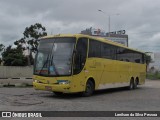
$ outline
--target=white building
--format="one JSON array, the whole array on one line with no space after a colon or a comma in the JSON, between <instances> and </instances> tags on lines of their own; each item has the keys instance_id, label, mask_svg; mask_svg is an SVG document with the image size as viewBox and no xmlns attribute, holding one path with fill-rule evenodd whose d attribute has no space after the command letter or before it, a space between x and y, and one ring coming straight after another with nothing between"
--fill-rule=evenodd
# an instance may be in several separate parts
<instances>
[{"instance_id":1,"label":"white building","mask_svg":"<svg viewBox=\"0 0 160 120\"><path fill-rule=\"evenodd\" d=\"M101 29L97 29L90 27L92 28L89 28L85 30L81 31L81 34L85 34L93 36L101 37L105 38L109 40L111 40L115 42L117 42L126 46L128 46L128 35L125 34L125 30L116 31L108 33L105 33L105 31Z\"/></svg>"},{"instance_id":2,"label":"white building","mask_svg":"<svg viewBox=\"0 0 160 120\"><path fill-rule=\"evenodd\" d=\"M152 69L154 68L155 71L160 71L160 52L156 52L158 53L154 53L154 55L151 55L152 61L149 65L149 69L153 68Z\"/></svg>"}]
</instances>

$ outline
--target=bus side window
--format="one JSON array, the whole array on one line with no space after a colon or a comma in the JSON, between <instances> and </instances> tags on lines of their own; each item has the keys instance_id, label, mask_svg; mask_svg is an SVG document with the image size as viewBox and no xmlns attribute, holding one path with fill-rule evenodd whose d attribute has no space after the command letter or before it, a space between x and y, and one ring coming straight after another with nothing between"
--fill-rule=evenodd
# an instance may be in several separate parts
<instances>
[{"instance_id":1,"label":"bus side window","mask_svg":"<svg viewBox=\"0 0 160 120\"><path fill-rule=\"evenodd\" d=\"M89 52L88 57L94 57L101 58L101 43L97 41L90 39L89 42Z\"/></svg>"},{"instance_id":2,"label":"bus side window","mask_svg":"<svg viewBox=\"0 0 160 120\"><path fill-rule=\"evenodd\" d=\"M126 61L126 62L130 62L127 58Z\"/></svg>"},{"instance_id":3,"label":"bus side window","mask_svg":"<svg viewBox=\"0 0 160 120\"><path fill-rule=\"evenodd\" d=\"M135 59L136 64L137 63L141 63L141 60L139 59Z\"/></svg>"}]
</instances>

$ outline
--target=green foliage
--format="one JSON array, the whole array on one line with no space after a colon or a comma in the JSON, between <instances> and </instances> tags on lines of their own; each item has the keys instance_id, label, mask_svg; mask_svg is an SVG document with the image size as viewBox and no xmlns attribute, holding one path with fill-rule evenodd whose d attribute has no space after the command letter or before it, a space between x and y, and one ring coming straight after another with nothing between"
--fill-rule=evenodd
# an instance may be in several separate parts
<instances>
[{"instance_id":1,"label":"green foliage","mask_svg":"<svg viewBox=\"0 0 160 120\"><path fill-rule=\"evenodd\" d=\"M27 59L23 54L23 53L22 49L14 48L13 48L10 46L8 46L4 52L2 54L3 59L5 67L6 66L23 66L27 65Z\"/></svg>"},{"instance_id":2,"label":"green foliage","mask_svg":"<svg viewBox=\"0 0 160 120\"><path fill-rule=\"evenodd\" d=\"M5 47L3 44L0 44L0 53L4 51ZM0 66L3 61L2 58L1 58L0 59ZM1 56L0 54L0 58Z\"/></svg>"},{"instance_id":3,"label":"green foliage","mask_svg":"<svg viewBox=\"0 0 160 120\"><path fill-rule=\"evenodd\" d=\"M2 62L2 58L0 58L0 66Z\"/></svg>"},{"instance_id":4,"label":"green foliage","mask_svg":"<svg viewBox=\"0 0 160 120\"><path fill-rule=\"evenodd\" d=\"M146 78L149 79L153 80L160 79L160 72L156 71L155 73L147 73L147 74Z\"/></svg>"},{"instance_id":5,"label":"green foliage","mask_svg":"<svg viewBox=\"0 0 160 120\"><path fill-rule=\"evenodd\" d=\"M1 53L4 49L6 47L2 44L0 44L0 51Z\"/></svg>"},{"instance_id":6,"label":"green foliage","mask_svg":"<svg viewBox=\"0 0 160 120\"><path fill-rule=\"evenodd\" d=\"M39 38L47 35L46 28L39 23L36 23L36 24L29 26L31 27L26 27L24 33L23 32L24 37L19 40L15 41L14 44L23 49L30 49L32 53L33 52L36 52L37 50L38 44L38 40Z\"/></svg>"},{"instance_id":7,"label":"green foliage","mask_svg":"<svg viewBox=\"0 0 160 120\"><path fill-rule=\"evenodd\" d=\"M26 27L24 32L23 34L24 36L20 39L14 42L14 43L16 46L16 48L11 48L13 47L9 46L5 49L5 46L2 44L0 44L0 52L2 52L2 60L0 57L0 64L3 60L3 65L10 66L20 66L33 65L34 60L32 54L32 53L37 51L38 44L38 40L39 38L47 35L46 28L39 23L36 23L36 24L29 26L31 27ZM23 54L24 50L28 50L29 54L30 55L26 56Z\"/></svg>"},{"instance_id":8,"label":"green foliage","mask_svg":"<svg viewBox=\"0 0 160 120\"><path fill-rule=\"evenodd\" d=\"M147 65L152 61L151 56L147 55L146 56L146 61Z\"/></svg>"},{"instance_id":9,"label":"green foliage","mask_svg":"<svg viewBox=\"0 0 160 120\"><path fill-rule=\"evenodd\" d=\"M37 50L38 46L38 40L39 38L47 35L46 28L39 23L36 23L36 24L29 26L31 27L26 27L24 33L23 32L24 37L19 40L15 41L14 43L17 47L17 49L20 49L24 51L24 50L28 50L29 54L29 56L27 56L28 64L29 65L33 65L34 60L33 59L32 53L34 52L34 54Z\"/></svg>"}]
</instances>

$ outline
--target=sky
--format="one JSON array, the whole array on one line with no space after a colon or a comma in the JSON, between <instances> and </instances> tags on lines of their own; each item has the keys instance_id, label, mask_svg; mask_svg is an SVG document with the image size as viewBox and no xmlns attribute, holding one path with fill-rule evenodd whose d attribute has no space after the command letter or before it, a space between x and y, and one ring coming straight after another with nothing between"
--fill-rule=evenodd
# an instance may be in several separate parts
<instances>
[{"instance_id":1,"label":"sky","mask_svg":"<svg viewBox=\"0 0 160 120\"><path fill-rule=\"evenodd\" d=\"M26 27L36 23L40 23L46 27L48 34L73 33L79 33L83 30L90 27L103 29L108 33L108 15L112 16L111 17L110 27L110 31L126 30L126 34L128 34L129 38L129 47L145 51L146 52L160 52L160 0L0 0L0 43L4 44L5 46L12 45L14 41L15 41L23 37L23 33ZM99 12L98 9L99 9L106 13ZM120 15L114 15L118 13Z\"/></svg>"}]
</instances>

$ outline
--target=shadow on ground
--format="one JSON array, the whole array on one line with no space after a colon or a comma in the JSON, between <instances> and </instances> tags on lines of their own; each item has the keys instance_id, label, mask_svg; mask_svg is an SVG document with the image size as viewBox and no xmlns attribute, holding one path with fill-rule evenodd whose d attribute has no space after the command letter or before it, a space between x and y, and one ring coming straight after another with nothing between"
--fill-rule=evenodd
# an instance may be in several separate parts
<instances>
[{"instance_id":1,"label":"shadow on ground","mask_svg":"<svg viewBox=\"0 0 160 120\"><path fill-rule=\"evenodd\" d=\"M82 97L81 93L77 93L67 94L63 94L59 96L58 96L53 93L49 94L41 96L41 97L45 97L57 99L75 99L80 98L84 98L86 97ZM92 96L89 97L92 97L99 96L107 94L111 94L125 91L129 91L127 87L123 87L119 88L113 88L109 89L99 90L95 91ZM142 88L138 88L135 90L139 90Z\"/></svg>"}]
</instances>

